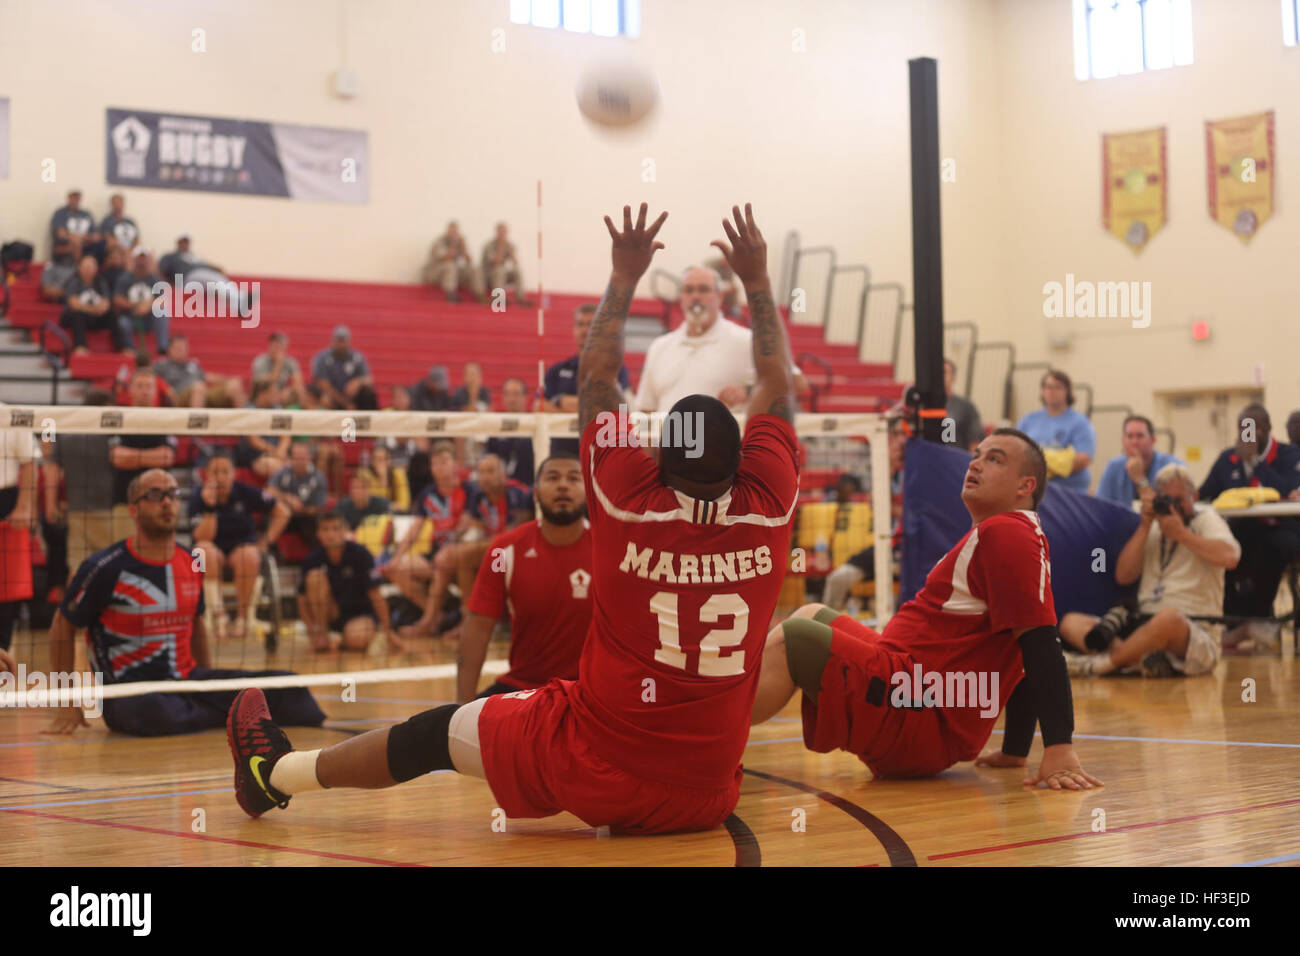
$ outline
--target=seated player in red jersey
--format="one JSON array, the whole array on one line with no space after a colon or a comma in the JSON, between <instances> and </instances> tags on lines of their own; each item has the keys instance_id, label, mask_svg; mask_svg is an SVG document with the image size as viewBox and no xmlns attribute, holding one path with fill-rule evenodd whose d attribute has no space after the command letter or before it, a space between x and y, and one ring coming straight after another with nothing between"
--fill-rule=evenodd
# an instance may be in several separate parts
<instances>
[{"instance_id":1,"label":"seated player in red jersey","mask_svg":"<svg viewBox=\"0 0 1300 956\"><path fill-rule=\"evenodd\" d=\"M136 531L130 537L90 556L76 571L50 627L51 671L72 672L74 630L85 627L93 666L107 684L133 681L198 680L288 675L290 671L213 670L204 623L203 573L197 570L194 556L175 542L179 492L174 478L162 469L150 469L133 478L127 489L127 502ZM163 736L220 727L237 691L155 693L103 700L103 719L111 730L138 736ZM277 720L289 724L318 727L326 717L306 687L274 689L265 695ZM57 707L50 733L73 733L87 722L80 706Z\"/></svg>"},{"instance_id":2,"label":"seated player in red jersey","mask_svg":"<svg viewBox=\"0 0 1300 956\"><path fill-rule=\"evenodd\" d=\"M586 514L582 471L576 455L560 453L547 458L539 468L533 493L542 516L495 537L484 555L467 609L458 656L458 703L466 703L474 698L540 687L553 678L577 679L580 657L591 618L592 544ZM481 693L475 693L493 628L508 606L511 619L510 671Z\"/></svg>"},{"instance_id":3,"label":"seated player in red jersey","mask_svg":"<svg viewBox=\"0 0 1300 956\"><path fill-rule=\"evenodd\" d=\"M1045 748L1040 768L1024 782L1054 789L1085 789L1102 784L1083 770L1072 747L1073 713L1069 679L1059 640L1051 587L1048 545L1036 512L1046 488L1046 465L1037 443L1019 431L1002 427L980 443L969 466L961 494L974 526L931 571L922 590L902 607L879 634L823 605L807 605L770 633L752 719L756 724L778 713L798 689L803 691L802 714L806 747L820 753L843 749L858 756L878 778L930 776L979 755L1004 707L1008 716L1001 749L978 756L977 765L1024 767L1037 722L1041 724Z\"/></svg>"},{"instance_id":4,"label":"seated player in red jersey","mask_svg":"<svg viewBox=\"0 0 1300 956\"><path fill-rule=\"evenodd\" d=\"M593 559L593 611L576 681L554 679L542 687L430 710L392 728L373 731L320 751L294 752L254 688L241 693L228 716L238 802L251 816L288 803L291 794L326 787L387 787L442 768L486 778L498 807L511 817L543 817L567 811L589 824L636 834L708 829L722 824L738 802L741 765L768 627L782 584L798 487L794 386L788 340L771 292L765 243L748 206L723 225L730 243L717 242L748 294L756 375L743 438L734 416L713 396L687 395L669 411L656 460L629 433L617 377L623 358L624 326L635 287L662 243L654 241L666 214L647 227L644 203L634 226L630 207L625 207L621 233L605 218L612 241L613 273L579 361L580 452L591 528Z\"/></svg>"},{"instance_id":5,"label":"seated player in red jersey","mask_svg":"<svg viewBox=\"0 0 1300 956\"><path fill-rule=\"evenodd\" d=\"M422 616L415 622L400 629L401 637L436 636L448 588L452 580L456 580L463 596L471 595L477 573L492 536L513 528L531 519L533 514L531 496L526 486L506 476L504 464L499 456L486 453L476 466L476 480L467 486L465 508L457 532L460 540L448 542L437 554L432 564L433 576Z\"/></svg>"}]
</instances>

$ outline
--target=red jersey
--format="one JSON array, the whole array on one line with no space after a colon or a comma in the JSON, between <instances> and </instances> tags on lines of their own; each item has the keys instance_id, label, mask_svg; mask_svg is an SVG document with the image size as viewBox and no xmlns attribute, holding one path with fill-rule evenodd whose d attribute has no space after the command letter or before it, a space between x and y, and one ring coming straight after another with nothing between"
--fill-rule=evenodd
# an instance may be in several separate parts
<instances>
[{"instance_id":1,"label":"red jersey","mask_svg":"<svg viewBox=\"0 0 1300 956\"><path fill-rule=\"evenodd\" d=\"M411 510L418 516L431 519L433 523L433 544L432 551L436 551L451 540L470 499L470 490L466 482L458 482L448 494L441 493L435 481L422 491Z\"/></svg>"},{"instance_id":2,"label":"red jersey","mask_svg":"<svg viewBox=\"0 0 1300 956\"><path fill-rule=\"evenodd\" d=\"M553 678L577 679L580 658L591 617L592 537L588 529L573 545L558 547L547 542L536 519L497 536L483 558L468 605L468 611L497 620L508 606L512 623L510 671L499 678L501 682L520 689L537 688Z\"/></svg>"},{"instance_id":3,"label":"red jersey","mask_svg":"<svg viewBox=\"0 0 1300 956\"><path fill-rule=\"evenodd\" d=\"M748 737L751 712L766 635L785 574L793 514L798 493L797 440L791 424L776 416L756 415L747 422L738 472L728 493L713 501L698 500L667 486L644 448L618 446L611 429L598 418L584 430L580 450L593 540L594 598L591 626L580 661L580 678L571 696L574 716L593 751L615 766L646 779L698 788L728 787L735 778Z\"/></svg>"},{"instance_id":4,"label":"red jersey","mask_svg":"<svg viewBox=\"0 0 1300 956\"><path fill-rule=\"evenodd\" d=\"M987 740L999 713L1024 674L1021 650L1012 633L1017 630L1058 624L1051 589L1049 547L1036 512L1014 511L988 517L966 534L931 571L922 590L890 619L878 641L884 647L910 655L924 673L989 675L998 674L998 712L982 716L979 706L949 707L940 710L941 718L967 754L958 760L973 759Z\"/></svg>"}]
</instances>

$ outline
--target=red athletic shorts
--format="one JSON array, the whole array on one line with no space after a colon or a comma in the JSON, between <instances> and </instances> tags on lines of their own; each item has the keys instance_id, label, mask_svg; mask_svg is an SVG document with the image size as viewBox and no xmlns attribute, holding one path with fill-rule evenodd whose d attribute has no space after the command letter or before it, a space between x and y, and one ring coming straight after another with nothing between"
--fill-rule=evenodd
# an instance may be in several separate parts
<instances>
[{"instance_id":1,"label":"red athletic shorts","mask_svg":"<svg viewBox=\"0 0 1300 956\"><path fill-rule=\"evenodd\" d=\"M919 777L934 775L955 764L937 709L903 709L890 706L894 674L912 672L914 662L910 656L880 646L878 634L848 616L841 616L832 623L831 655L823 671L816 705L804 694L802 708L805 745L814 752L849 751L865 763L875 777Z\"/></svg>"},{"instance_id":2,"label":"red athletic shorts","mask_svg":"<svg viewBox=\"0 0 1300 956\"><path fill-rule=\"evenodd\" d=\"M9 602L25 600L33 597L31 532L7 521L0 521L0 602Z\"/></svg>"},{"instance_id":3,"label":"red athletic shorts","mask_svg":"<svg viewBox=\"0 0 1300 956\"><path fill-rule=\"evenodd\" d=\"M738 765L731 785L719 790L698 789L647 780L615 767L590 749L574 717L569 696L577 682L555 679L538 689L488 697L478 719L479 746L486 778L499 805L509 818L538 818L569 811L592 827L607 826L618 832L648 834L710 829L723 823L737 804L742 773Z\"/></svg>"}]
</instances>

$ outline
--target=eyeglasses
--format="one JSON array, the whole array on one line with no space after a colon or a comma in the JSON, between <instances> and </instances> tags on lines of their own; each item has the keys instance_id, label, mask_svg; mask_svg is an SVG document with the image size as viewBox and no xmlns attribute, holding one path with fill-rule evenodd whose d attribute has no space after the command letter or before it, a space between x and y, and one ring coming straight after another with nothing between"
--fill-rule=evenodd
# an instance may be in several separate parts
<instances>
[{"instance_id":1,"label":"eyeglasses","mask_svg":"<svg viewBox=\"0 0 1300 956\"><path fill-rule=\"evenodd\" d=\"M680 290L682 294L694 294L692 293L705 294L712 293L718 291L713 285L701 285L697 286L689 285L683 285Z\"/></svg>"},{"instance_id":2,"label":"eyeglasses","mask_svg":"<svg viewBox=\"0 0 1300 956\"><path fill-rule=\"evenodd\" d=\"M147 500L153 504L159 504L166 500L170 500L177 503L180 499L181 495L179 488L164 489L160 488L152 488L137 497L133 503L139 503L140 501Z\"/></svg>"}]
</instances>

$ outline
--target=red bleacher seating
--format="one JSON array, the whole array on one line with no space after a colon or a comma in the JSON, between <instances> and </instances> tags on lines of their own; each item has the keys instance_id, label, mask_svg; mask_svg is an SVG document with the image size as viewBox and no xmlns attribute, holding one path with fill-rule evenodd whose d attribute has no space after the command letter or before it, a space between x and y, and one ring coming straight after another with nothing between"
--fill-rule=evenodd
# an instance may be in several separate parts
<instances>
[{"instance_id":1,"label":"red bleacher seating","mask_svg":"<svg viewBox=\"0 0 1300 956\"><path fill-rule=\"evenodd\" d=\"M381 402L387 404L392 385L413 385L433 364L447 365L454 386L459 386L464 362L478 361L499 410L501 385L507 377L520 377L531 385L537 381L539 358L548 365L573 354L571 315L578 304L597 301L597 296L547 293L545 334L539 348L536 309L511 306L502 314L483 304L446 302L438 289L410 284L344 282L235 276L237 280L260 282L259 327L242 329L240 318L175 318L171 329L188 335L191 355L200 359L206 371L247 378L252 359L265 350L268 333L278 330L290 336L290 351L309 378L311 357L328 345L332 329L340 323L351 326L354 346L367 356L376 379ZM805 363L805 375L822 390L817 409L828 412L876 410L897 400L901 392L889 366L860 363L854 346L825 343L821 327L794 325L789 326L794 355L814 354L831 369L830 389L825 391L826 371L820 364ZM56 323L62 307L41 301L38 294L40 268L36 266L13 284L9 323L34 333L47 319ZM74 377L107 386L123 362L114 352L107 331L87 336L93 354L72 359L69 369ZM633 303L633 314L663 315L660 301L640 298ZM626 361L634 382L638 379L644 356L630 353ZM680 309L670 311L670 327L681 321Z\"/></svg>"}]
</instances>

